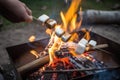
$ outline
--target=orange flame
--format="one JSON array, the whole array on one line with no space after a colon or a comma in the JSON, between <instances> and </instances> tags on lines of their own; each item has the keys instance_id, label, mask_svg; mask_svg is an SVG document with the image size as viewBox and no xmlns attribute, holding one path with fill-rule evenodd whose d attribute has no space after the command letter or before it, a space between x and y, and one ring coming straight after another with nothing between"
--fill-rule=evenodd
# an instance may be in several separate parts
<instances>
[{"instance_id":1,"label":"orange flame","mask_svg":"<svg viewBox=\"0 0 120 80\"><path fill-rule=\"evenodd\" d=\"M86 33L84 36L85 39L89 41L91 37L90 36L90 32L92 29L92 28L91 26L88 32L87 30L85 31Z\"/></svg>"},{"instance_id":2,"label":"orange flame","mask_svg":"<svg viewBox=\"0 0 120 80\"><path fill-rule=\"evenodd\" d=\"M30 36L29 40L28 38L29 42L31 42L35 41L36 37L33 35L31 36Z\"/></svg>"},{"instance_id":3,"label":"orange flame","mask_svg":"<svg viewBox=\"0 0 120 80\"><path fill-rule=\"evenodd\" d=\"M52 34L52 30L48 29L46 29L46 33L50 35Z\"/></svg>"},{"instance_id":4,"label":"orange flame","mask_svg":"<svg viewBox=\"0 0 120 80\"><path fill-rule=\"evenodd\" d=\"M76 13L80 4L81 0L72 0L72 2L70 6L70 7L65 15L66 23L68 25L72 19L73 17Z\"/></svg>"},{"instance_id":5,"label":"orange flame","mask_svg":"<svg viewBox=\"0 0 120 80\"><path fill-rule=\"evenodd\" d=\"M31 50L30 53L32 54L37 58L39 58L39 54L34 50Z\"/></svg>"},{"instance_id":6,"label":"orange flame","mask_svg":"<svg viewBox=\"0 0 120 80\"><path fill-rule=\"evenodd\" d=\"M67 26L65 17L63 13L64 12L60 12L60 15L63 22L63 24L62 28L66 31L67 31Z\"/></svg>"},{"instance_id":7,"label":"orange flame","mask_svg":"<svg viewBox=\"0 0 120 80\"><path fill-rule=\"evenodd\" d=\"M60 14L61 18L63 23L60 25L56 25L55 28L60 27L66 32L71 34L72 35L69 41L73 41L78 38L78 35L76 33L72 33L75 31L80 27L82 22L82 17L80 21L81 22L77 22L77 17L78 17L76 13L80 4L81 0L72 0L72 2L69 9L68 10L65 14L61 11ZM61 40L62 39L58 37L54 34L56 33L54 31L51 36L51 37L50 41L48 45L52 42L53 42L53 43L49 49L48 51L49 53L50 61L50 65L52 63L55 58L56 58L54 54L55 52L55 51L59 50L62 44L63 44L65 43ZM71 52L73 56L76 56L76 54L74 50L71 50L73 51L69 51ZM52 33L47 30L47 33L51 34ZM82 10L80 7L80 12Z\"/></svg>"},{"instance_id":8,"label":"orange flame","mask_svg":"<svg viewBox=\"0 0 120 80\"><path fill-rule=\"evenodd\" d=\"M54 58L55 58L54 52L55 53L56 50L59 50L62 42L60 38L59 38L55 35L56 36L51 36L54 37L54 42L51 48L49 48L48 53L49 51L50 63L51 65L51 61L52 63Z\"/></svg>"},{"instance_id":9,"label":"orange flame","mask_svg":"<svg viewBox=\"0 0 120 80\"><path fill-rule=\"evenodd\" d=\"M78 40L78 34L77 33L73 33L72 36L69 41L74 41Z\"/></svg>"},{"instance_id":10,"label":"orange flame","mask_svg":"<svg viewBox=\"0 0 120 80\"><path fill-rule=\"evenodd\" d=\"M75 14L72 19L71 22L71 23L70 27L73 27L69 29L71 30L69 31L71 32L76 29L76 24L77 14Z\"/></svg>"}]
</instances>

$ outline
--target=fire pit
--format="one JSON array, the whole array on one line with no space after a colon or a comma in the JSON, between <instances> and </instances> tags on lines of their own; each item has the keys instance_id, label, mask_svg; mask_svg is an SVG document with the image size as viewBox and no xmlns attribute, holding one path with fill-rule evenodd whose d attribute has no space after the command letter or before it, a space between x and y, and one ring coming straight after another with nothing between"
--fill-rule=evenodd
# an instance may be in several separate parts
<instances>
[{"instance_id":1,"label":"fire pit","mask_svg":"<svg viewBox=\"0 0 120 80\"><path fill-rule=\"evenodd\" d=\"M119 53L120 51L119 46L120 48L120 45L114 42L99 35L92 32L90 34L92 39L97 41L99 45L100 44L106 44L106 43L110 46L101 50L97 50L94 52L89 55L91 55L97 59L97 60L101 62L101 61L104 63L100 63L97 65L101 65L104 69L105 68L107 69L100 70L102 71L98 70L94 70L95 69L94 66L88 61L86 62L91 64L93 67L92 66L89 70L87 67L82 69L79 68L69 69L67 71L63 69L63 72L59 69L56 71L53 70L53 73L49 67L48 68L45 72L43 72L47 77L48 79L45 78L45 80L51 80L48 78L52 77L49 75L53 74L55 75L55 73L61 74L59 75L60 79L63 78L63 80L70 80L70 75L68 74L67 76L66 73L78 72L76 73L83 72L83 75L84 76L77 76L77 78L73 78L73 80L81 79L84 80L88 79L92 80L94 78L98 79L99 80L98 78L101 78L97 76L99 76L101 74L105 75L109 73L109 77L113 80L113 79L116 80L120 79L120 77L119 73L120 73L119 69L114 69L114 67L119 65L120 63L119 59L120 57ZM32 61L37 60L35 56L30 53L31 50L35 50L39 53L43 51L49 40L49 38L45 38L47 39L44 39L37 41L29 43L27 43L10 47L7 48L7 50L13 62L17 69L20 67L30 63L30 62L34 62ZM34 79L32 80L37 80L38 76L41 77L39 76L40 74L40 68L44 66L45 67L47 63L46 62L44 63L43 61L42 66L41 64L38 68L38 66L33 69L25 71L22 73L20 73L22 78L22 79L26 79L29 78L30 80L33 79L28 77L33 77L34 75ZM76 58L75 60L75 57L71 57L73 58L69 58L76 64L74 65L78 64L76 63L81 64L79 60L79 63ZM90 74L92 70L92 72L97 71L99 72L95 73ZM85 71L87 72L87 76L84 72ZM81 31L77 32L80 33L81 33ZM106 80L109 78L105 79L107 78L104 79ZM107 68L108 67L109 67L108 70ZM58 77L57 80L59 80ZM80 67L79 65L78 67ZM104 66L108 66L106 67ZM112 68L113 66L113 70ZM95 77L96 75L97 77ZM54 80L53 78L52 80ZM83 60L84 62L84 59ZM93 71L92 69L93 68ZM114 77L116 78L113 78Z\"/></svg>"},{"instance_id":2,"label":"fire pit","mask_svg":"<svg viewBox=\"0 0 120 80\"><path fill-rule=\"evenodd\" d=\"M63 23L62 24L58 24L55 20L48 18L50 17L44 14L39 17L37 21L42 23L42 24L48 28L50 28L45 31L52 37L49 38L34 42L35 37L33 36L28 39L32 42L8 48L7 49L7 50L11 57L17 69L17 70L21 75L24 80L75 80L79 79L84 80L84 79L91 80L102 80L104 76L104 80L116 80L120 79L119 70L120 68L119 63L119 58L120 58L119 54L120 50L119 49L120 45L115 43L115 42L109 40L96 34L91 32L92 28L88 30L79 28L81 26L82 20L81 11L81 7L80 10L80 18L81 19L77 20L78 15L76 13L80 4L81 0L73 0L70 7L66 13L60 12L60 15Z\"/></svg>"}]
</instances>

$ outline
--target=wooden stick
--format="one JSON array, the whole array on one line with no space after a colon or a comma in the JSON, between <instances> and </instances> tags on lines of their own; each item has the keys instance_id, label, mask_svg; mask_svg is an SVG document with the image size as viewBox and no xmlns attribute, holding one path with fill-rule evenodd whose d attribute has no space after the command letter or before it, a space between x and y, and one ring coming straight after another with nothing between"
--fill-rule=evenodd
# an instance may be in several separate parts
<instances>
[{"instance_id":1,"label":"wooden stick","mask_svg":"<svg viewBox=\"0 0 120 80\"><path fill-rule=\"evenodd\" d=\"M39 58L29 63L18 68L17 69L18 72L22 74L23 73L27 72L34 69L38 67L40 67L45 64L49 62L49 56L47 56L49 55L45 56L41 58Z\"/></svg>"},{"instance_id":2,"label":"wooden stick","mask_svg":"<svg viewBox=\"0 0 120 80\"><path fill-rule=\"evenodd\" d=\"M93 47L88 47L90 46L86 47L86 51L98 49L107 48L108 46L108 44L101 44L97 45Z\"/></svg>"},{"instance_id":3,"label":"wooden stick","mask_svg":"<svg viewBox=\"0 0 120 80\"><path fill-rule=\"evenodd\" d=\"M63 70L47 70L42 73L60 73L71 72L78 71L76 72L83 71L90 71L103 70L107 70L120 69L120 66L116 67L112 67L100 68L92 68L80 69L75 69Z\"/></svg>"},{"instance_id":4,"label":"wooden stick","mask_svg":"<svg viewBox=\"0 0 120 80\"><path fill-rule=\"evenodd\" d=\"M93 49L99 49L108 47L108 44L101 44L99 45L98 45L92 48Z\"/></svg>"}]
</instances>

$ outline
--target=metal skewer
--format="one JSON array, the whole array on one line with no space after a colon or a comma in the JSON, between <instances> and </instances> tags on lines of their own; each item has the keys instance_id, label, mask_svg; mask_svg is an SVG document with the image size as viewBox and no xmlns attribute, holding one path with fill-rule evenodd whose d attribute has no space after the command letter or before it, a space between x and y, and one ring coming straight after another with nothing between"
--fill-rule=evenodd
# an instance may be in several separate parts
<instances>
[{"instance_id":1,"label":"metal skewer","mask_svg":"<svg viewBox=\"0 0 120 80\"><path fill-rule=\"evenodd\" d=\"M112 67L100 68L92 68L80 69L75 69L63 70L47 70L42 73L60 73L71 72L78 71L76 72L83 71L90 71L103 70L107 70L120 69L120 66L116 67Z\"/></svg>"}]
</instances>

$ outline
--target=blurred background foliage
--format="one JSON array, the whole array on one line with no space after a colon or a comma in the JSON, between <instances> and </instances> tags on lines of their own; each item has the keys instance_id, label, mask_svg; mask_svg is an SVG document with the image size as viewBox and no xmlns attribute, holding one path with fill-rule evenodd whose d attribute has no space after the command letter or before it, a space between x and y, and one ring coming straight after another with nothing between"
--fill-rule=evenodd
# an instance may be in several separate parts
<instances>
[{"instance_id":1,"label":"blurred background foliage","mask_svg":"<svg viewBox=\"0 0 120 80\"><path fill-rule=\"evenodd\" d=\"M20 0L23 2L29 7L32 11L33 16L38 17L43 14L46 14L50 16L50 17L55 19L59 21L60 17L59 15L60 11L67 11L65 10L69 7L70 3L72 0L67 0L69 1L66 5L65 0ZM114 10L112 9L116 6L120 6L120 0L82 0L82 1L81 5L83 10L91 9L102 10ZM1 28L0 26L0 28L4 30L4 29L8 29L14 26L17 26L18 24L23 26L27 24L25 23L20 23L14 24L10 22L2 17L1 17L3 24Z\"/></svg>"}]
</instances>

